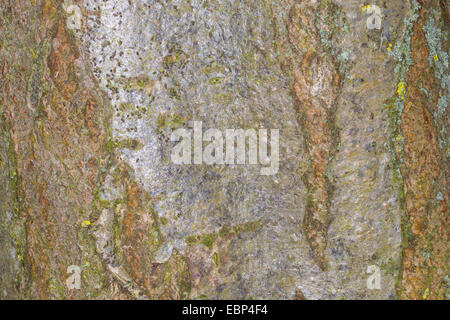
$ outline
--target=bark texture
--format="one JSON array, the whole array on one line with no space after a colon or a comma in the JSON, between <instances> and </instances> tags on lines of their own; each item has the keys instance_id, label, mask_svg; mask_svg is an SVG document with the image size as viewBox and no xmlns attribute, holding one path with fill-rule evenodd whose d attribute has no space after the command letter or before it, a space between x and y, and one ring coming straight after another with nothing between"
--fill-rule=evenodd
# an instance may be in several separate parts
<instances>
[{"instance_id":1,"label":"bark texture","mask_svg":"<svg viewBox=\"0 0 450 320\"><path fill-rule=\"evenodd\" d=\"M0 7L0 298L9 299L448 299L448 127L447 102L449 98L448 38L449 10L447 1L375 1L368 5L356 0L240 0L207 1L107 0L2 0ZM204 129L259 128L280 128L280 166L277 175L263 177L258 166L193 164L180 167L170 162L171 134L176 128L191 128L193 120L202 121ZM381 269L381 289L367 288L368 265ZM369 29L370 4L381 8L381 29ZM80 288L70 287L71 265L80 270Z\"/></svg>"}]
</instances>

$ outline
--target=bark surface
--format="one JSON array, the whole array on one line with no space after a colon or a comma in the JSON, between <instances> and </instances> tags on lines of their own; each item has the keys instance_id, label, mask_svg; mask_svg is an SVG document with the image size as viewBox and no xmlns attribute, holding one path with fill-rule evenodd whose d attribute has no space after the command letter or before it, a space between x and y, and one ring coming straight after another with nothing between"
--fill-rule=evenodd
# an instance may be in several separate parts
<instances>
[{"instance_id":1,"label":"bark surface","mask_svg":"<svg viewBox=\"0 0 450 320\"><path fill-rule=\"evenodd\" d=\"M449 97L448 38L449 8L446 1L375 1L367 6L356 0L172 1L142 0L3 0L0 5L0 298L7 299L446 299L448 295L448 125L447 101ZM280 163L277 175L262 176L258 165L175 165L169 160L174 144L169 138L176 128L192 128L193 121L203 121L203 129L249 129L269 128L280 129ZM381 289L370 289L367 284L369 266L380 268ZM367 20L377 14L374 5L381 9L381 28L371 28ZM72 280L79 275L80 285L74 288Z\"/></svg>"}]
</instances>

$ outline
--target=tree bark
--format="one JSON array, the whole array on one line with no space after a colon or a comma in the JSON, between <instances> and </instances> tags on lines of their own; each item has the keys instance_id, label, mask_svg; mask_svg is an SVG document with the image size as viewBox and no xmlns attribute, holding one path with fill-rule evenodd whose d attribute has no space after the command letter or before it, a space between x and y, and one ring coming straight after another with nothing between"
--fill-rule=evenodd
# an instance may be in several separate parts
<instances>
[{"instance_id":1,"label":"tree bark","mask_svg":"<svg viewBox=\"0 0 450 320\"><path fill-rule=\"evenodd\" d=\"M448 5L446 1L374 1L370 8L355 0L199 1L4 0L0 5L0 186L0 298L5 299L340 299L445 299L448 286L448 112ZM260 175L260 166L191 164L182 166L171 163L171 134L178 128L192 129L193 121L202 121L204 129L280 129L280 165L276 175ZM376 266L381 271L381 289L368 288L368 266ZM382 11L380 29L369 27L368 18L377 16L374 5ZM71 280L79 276L80 286Z\"/></svg>"}]
</instances>

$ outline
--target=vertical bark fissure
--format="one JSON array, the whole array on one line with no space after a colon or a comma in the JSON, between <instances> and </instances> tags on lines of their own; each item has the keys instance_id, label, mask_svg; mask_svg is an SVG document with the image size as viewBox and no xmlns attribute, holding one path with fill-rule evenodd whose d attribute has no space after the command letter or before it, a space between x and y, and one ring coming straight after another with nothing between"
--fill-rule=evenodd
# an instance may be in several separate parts
<instances>
[{"instance_id":1,"label":"vertical bark fissure","mask_svg":"<svg viewBox=\"0 0 450 320\"><path fill-rule=\"evenodd\" d=\"M317 17L323 7L315 1L300 1L291 8L288 25L289 41L300 62L293 61L291 70L294 80L293 91L303 128L303 133L309 160L309 168L303 177L308 193L307 198L306 211L303 222L303 230L313 252L314 259L322 270L326 269L325 251L327 244L327 232L330 221L330 202L332 194L332 178L329 172L330 161L335 153L338 144L334 121L334 114L337 100L341 87L342 81L333 57L322 42L317 27Z\"/></svg>"}]
</instances>

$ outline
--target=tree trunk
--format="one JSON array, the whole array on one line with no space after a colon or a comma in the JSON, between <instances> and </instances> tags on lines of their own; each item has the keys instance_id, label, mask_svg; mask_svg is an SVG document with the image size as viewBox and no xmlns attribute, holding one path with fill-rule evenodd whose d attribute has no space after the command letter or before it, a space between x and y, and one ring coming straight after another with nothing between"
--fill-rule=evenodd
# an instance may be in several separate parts
<instances>
[{"instance_id":1,"label":"tree trunk","mask_svg":"<svg viewBox=\"0 0 450 320\"><path fill-rule=\"evenodd\" d=\"M224 0L220 1L98 0L4 0L0 5L0 133L0 298L5 299L402 299L445 299L448 285L448 132L448 5L446 1L379 1L363 6L358 0ZM269 175L260 174L269 164L205 164L207 146L203 151L203 162L180 165L171 161L175 144L170 137L181 128L190 130L201 122L204 136L212 127L224 137L227 129L255 129L261 146L261 129L268 129L273 153L274 129L279 129L279 167ZM370 280L379 275L380 287Z\"/></svg>"}]
</instances>

